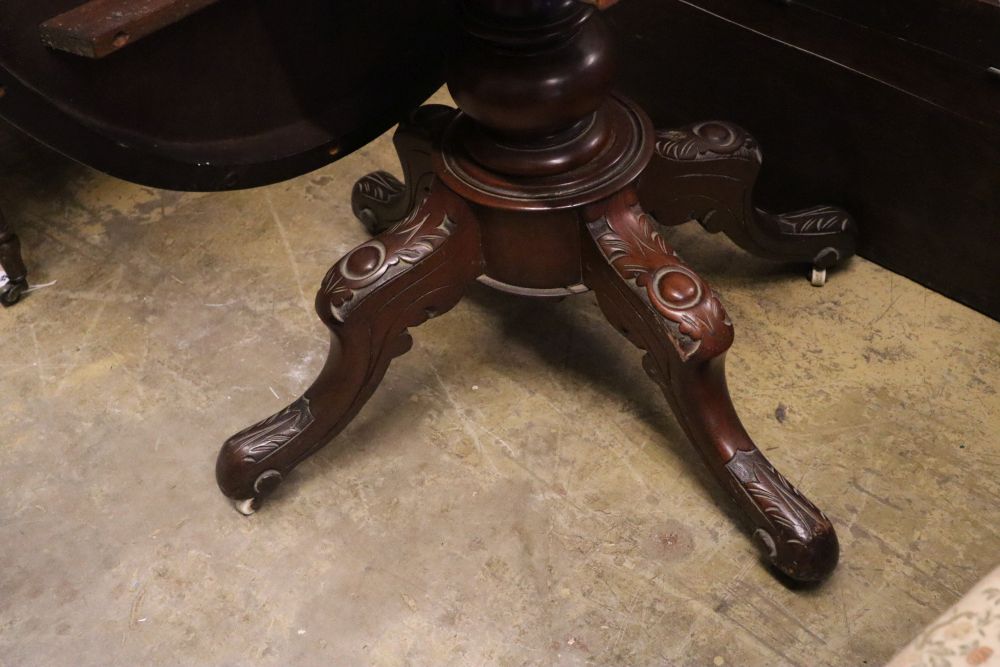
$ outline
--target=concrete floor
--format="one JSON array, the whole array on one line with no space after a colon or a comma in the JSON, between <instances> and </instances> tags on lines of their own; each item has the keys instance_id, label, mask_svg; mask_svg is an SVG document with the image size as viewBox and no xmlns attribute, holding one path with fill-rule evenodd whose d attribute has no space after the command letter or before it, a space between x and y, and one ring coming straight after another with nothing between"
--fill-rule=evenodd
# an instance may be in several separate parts
<instances>
[{"instance_id":1,"label":"concrete floor","mask_svg":"<svg viewBox=\"0 0 1000 667\"><path fill-rule=\"evenodd\" d=\"M311 309L312 296L331 261L366 238L348 210L349 187L367 170L395 166L387 138L329 168L268 189L220 194L178 194L125 184L69 162L7 130L0 140L0 198L25 242L34 285L57 281L0 316L0 482L0 665L27 665L878 665L1000 561L1000 395L1000 325L863 260L855 260L820 291L799 273L748 257L728 242L691 227L669 232L686 257L721 291L739 332L729 363L733 396L751 433L780 469L831 515L841 536L842 564L832 580L818 588L791 591L764 567L729 501L717 491L639 363L639 354L604 323L591 295L547 305L477 289L456 311L417 330L414 351L395 362L379 392L339 440L300 468L261 512L249 519L236 514L214 487L216 448L233 432L283 406L306 388L323 361L327 336Z\"/></svg>"}]
</instances>

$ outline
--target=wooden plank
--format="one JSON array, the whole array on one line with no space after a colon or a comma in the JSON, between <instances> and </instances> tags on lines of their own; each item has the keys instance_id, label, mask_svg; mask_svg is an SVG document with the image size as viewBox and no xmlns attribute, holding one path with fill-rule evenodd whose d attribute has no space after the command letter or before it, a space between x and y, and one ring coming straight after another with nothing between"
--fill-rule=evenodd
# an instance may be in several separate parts
<instances>
[{"instance_id":1,"label":"wooden plank","mask_svg":"<svg viewBox=\"0 0 1000 667\"><path fill-rule=\"evenodd\" d=\"M90 58L101 58L222 0L92 0L41 24L40 30L42 42L51 48Z\"/></svg>"}]
</instances>

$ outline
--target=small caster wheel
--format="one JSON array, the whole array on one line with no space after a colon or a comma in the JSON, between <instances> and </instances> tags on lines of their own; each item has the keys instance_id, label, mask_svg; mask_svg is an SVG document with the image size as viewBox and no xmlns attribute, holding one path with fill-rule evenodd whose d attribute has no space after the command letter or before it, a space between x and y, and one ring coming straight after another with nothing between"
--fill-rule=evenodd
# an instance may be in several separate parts
<instances>
[{"instance_id":1,"label":"small caster wheel","mask_svg":"<svg viewBox=\"0 0 1000 667\"><path fill-rule=\"evenodd\" d=\"M23 281L9 282L5 287L0 288L0 304L5 308L11 307L20 301L28 283Z\"/></svg>"},{"instance_id":2,"label":"small caster wheel","mask_svg":"<svg viewBox=\"0 0 1000 667\"><path fill-rule=\"evenodd\" d=\"M234 506L239 513L245 516L250 516L255 513L258 505L258 499L254 498L238 501L234 501Z\"/></svg>"},{"instance_id":3,"label":"small caster wheel","mask_svg":"<svg viewBox=\"0 0 1000 667\"><path fill-rule=\"evenodd\" d=\"M267 470L259 475L255 481L253 490L256 495L251 498L243 500L235 500L234 503L236 510L245 516L249 516L255 513L259 508L261 499L270 494L283 482L283 476L278 470Z\"/></svg>"},{"instance_id":4,"label":"small caster wheel","mask_svg":"<svg viewBox=\"0 0 1000 667\"><path fill-rule=\"evenodd\" d=\"M811 284L816 287L821 287L825 285L827 281L827 270L840 262L841 254L836 248L824 248L812 261L813 266L811 276Z\"/></svg>"},{"instance_id":5,"label":"small caster wheel","mask_svg":"<svg viewBox=\"0 0 1000 667\"><path fill-rule=\"evenodd\" d=\"M814 287L823 287L827 281L827 269L822 269L812 268L811 283Z\"/></svg>"},{"instance_id":6,"label":"small caster wheel","mask_svg":"<svg viewBox=\"0 0 1000 667\"><path fill-rule=\"evenodd\" d=\"M763 556L772 564L776 562L778 553L776 545L772 536L762 529L758 529L754 532L753 537Z\"/></svg>"}]
</instances>

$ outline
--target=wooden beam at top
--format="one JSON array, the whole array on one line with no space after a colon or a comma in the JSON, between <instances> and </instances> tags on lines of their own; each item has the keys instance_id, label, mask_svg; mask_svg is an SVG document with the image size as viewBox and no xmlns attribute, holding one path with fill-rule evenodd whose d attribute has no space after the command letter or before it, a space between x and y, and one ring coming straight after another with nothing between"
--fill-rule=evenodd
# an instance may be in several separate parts
<instances>
[{"instance_id":1,"label":"wooden beam at top","mask_svg":"<svg viewBox=\"0 0 1000 667\"><path fill-rule=\"evenodd\" d=\"M40 28L42 42L51 48L90 58L101 58L222 0L91 0L43 23Z\"/></svg>"}]
</instances>

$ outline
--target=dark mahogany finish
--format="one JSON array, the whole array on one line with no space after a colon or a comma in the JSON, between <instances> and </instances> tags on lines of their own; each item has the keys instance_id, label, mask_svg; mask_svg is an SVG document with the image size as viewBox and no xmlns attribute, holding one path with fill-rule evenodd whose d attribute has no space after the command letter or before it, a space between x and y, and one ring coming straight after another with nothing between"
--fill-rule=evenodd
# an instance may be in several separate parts
<instances>
[{"instance_id":1,"label":"dark mahogany finish","mask_svg":"<svg viewBox=\"0 0 1000 667\"><path fill-rule=\"evenodd\" d=\"M657 133L656 159L642 178L642 199L661 223L672 226L696 219L710 232L723 232L744 249L759 256L776 260L811 264L817 271L824 271L856 253L857 225L846 211L830 206L819 206L780 215L772 214L755 207L753 192L762 161L759 145L746 131L730 123L711 120L679 129Z\"/></svg>"},{"instance_id":2,"label":"dark mahogany finish","mask_svg":"<svg viewBox=\"0 0 1000 667\"><path fill-rule=\"evenodd\" d=\"M660 386L684 429L716 477L747 516L765 556L781 571L796 580L813 581L826 577L838 563L839 547L831 521L774 469L753 443L737 416L726 387L724 357L733 341L733 327L720 301L704 281L678 258L640 202L642 193L674 223L699 218L710 230L716 224L753 252L828 266L853 252L853 221L833 208L775 217L752 208L750 193L760 160L752 140L737 128L719 122L657 134L640 108L609 93L613 71L610 42L596 6L568 0L463 0L466 35L449 83L462 110L426 106L401 125L396 138L406 182L380 171L361 180L354 190L354 212L376 236L346 255L331 270L317 295L317 312L333 333L329 359L319 378L304 396L280 413L234 436L224 445L216 466L220 488L248 514L302 461L342 430L376 388L392 359L410 349L409 329L452 308L475 279L513 293L554 298L593 289L608 320L645 353L644 368Z\"/></svg>"}]
</instances>

